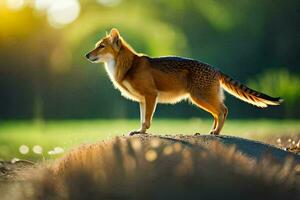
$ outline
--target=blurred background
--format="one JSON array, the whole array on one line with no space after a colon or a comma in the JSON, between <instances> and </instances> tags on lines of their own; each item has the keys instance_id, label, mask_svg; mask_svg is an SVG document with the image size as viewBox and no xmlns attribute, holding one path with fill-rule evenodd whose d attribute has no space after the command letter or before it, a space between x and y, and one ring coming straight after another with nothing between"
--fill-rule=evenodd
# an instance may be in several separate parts
<instances>
[{"instance_id":1,"label":"blurred background","mask_svg":"<svg viewBox=\"0 0 300 200\"><path fill-rule=\"evenodd\" d=\"M122 36L135 50L152 56L175 55L197 59L210 64L253 88L273 96L281 96L285 101L282 106L259 109L238 100L227 94L226 104L229 108L228 119L276 119L277 126L283 120L294 120L293 126L299 124L297 120L300 116L300 47L299 10L300 4L299 0L250 0L163 0L13 0L0 0L0 129L1 143L6 146L11 140L5 140L6 135L11 135L28 130L23 126L26 121L36 121L42 124L50 120L59 121L61 128L70 127L69 133L78 130L78 123L72 123L67 126L60 120L83 120L91 126L88 120L103 119L108 120L103 124L108 124L109 119L135 119L134 127L138 126L139 110L138 104L125 99L113 87L106 74L102 64L91 64L83 57L105 33L114 27L118 28ZM210 115L185 102L174 105L158 105L154 119L185 119L196 118L209 119L209 126L205 125L203 129L208 131L211 121ZM43 125L38 125L37 133L50 131ZM120 120L111 127L120 126ZM199 121L190 125L197 131L194 127ZM54 122L51 127L59 127ZM23 120L21 126L19 120ZM273 122L268 126L274 126Z\"/></svg>"}]
</instances>

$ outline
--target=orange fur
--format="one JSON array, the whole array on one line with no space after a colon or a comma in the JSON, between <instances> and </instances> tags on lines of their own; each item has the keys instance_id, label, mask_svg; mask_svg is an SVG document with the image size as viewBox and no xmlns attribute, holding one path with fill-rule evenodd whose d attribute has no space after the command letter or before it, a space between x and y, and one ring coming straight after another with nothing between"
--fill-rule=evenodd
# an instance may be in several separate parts
<instances>
[{"instance_id":1,"label":"orange fur","mask_svg":"<svg viewBox=\"0 0 300 200\"><path fill-rule=\"evenodd\" d=\"M145 133L150 126L154 111L157 103L175 103L188 98L197 106L211 113L214 118L214 123L211 134L219 134L224 124L228 111L226 107L223 103L223 94L222 87L227 91L239 98L247 102L258 106L265 107L268 105L277 105L282 101L278 98L273 98L266 95L250 89L225 75L218 70L205 63L191 59L176 57L166 57L152 58L135 52L122 38L117 29L112 29L109 35L108 35L96 43L95 49L88 53L86 56L91 62L104 62L106 70L115 87L121 91L121 94L127 98L140 103L141 123L141 129L130 134L141 133Z\"/></svg>"}]
</instances>

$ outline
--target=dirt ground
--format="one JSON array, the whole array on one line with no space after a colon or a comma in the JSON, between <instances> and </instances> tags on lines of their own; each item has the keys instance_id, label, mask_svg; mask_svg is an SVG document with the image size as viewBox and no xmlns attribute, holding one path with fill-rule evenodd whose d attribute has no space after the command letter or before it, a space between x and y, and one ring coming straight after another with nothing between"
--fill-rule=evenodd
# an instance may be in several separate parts
<instances>
[{"instance_id":1,"label":"dirt ground","mask_svg":"<svg viewBox=\"0 0 300 200\"><path fill-rule=\"evenodd\" d=\"M166 143L172 143L179 142L182 144L190 146L190 145L195 146L199 148L206 148L210 143L214 141L218 141L224 144L229 146L233 145L240 151L254 159L259 160L261 156L271 153L275 159L275 161L283 161L286 157L291 156L300 163L300 135L286 136L268 137L263 140L264 143L244 139L240 138L221 135L222 136L200 135L175 135L177 136L169 135L162 136L158 135L137 135L130 138L137 137L143 141L146 141L155 138ZM0 181L10 180L14 178L18 172L23 170L25 168L30 167L36 163L31 162L31 161L15 159L15 160L8 161L0 160ZM123 139L128 139L127 135L120 138Z\"/></svg>"},{"instance_id":2,"label":"dirt ground","mask_svg":"<svg viewBox=\"0 0 300 200\"><path fill-rule=\"evenodd\" d=\"M89 144L81 145L65 153L62 157L55 160L40 162L36 164L24 160L0 161L0 199L9 200L34 200L43 199L64 200L131 199L230 199L295 199L300 193L300 155L287 150L297 150L296 138L266 138L269 144L241 138L223 135L219 136L207 135L156 135L145 134L132 136L122 136Z\"/></svg>"}]
</instances>

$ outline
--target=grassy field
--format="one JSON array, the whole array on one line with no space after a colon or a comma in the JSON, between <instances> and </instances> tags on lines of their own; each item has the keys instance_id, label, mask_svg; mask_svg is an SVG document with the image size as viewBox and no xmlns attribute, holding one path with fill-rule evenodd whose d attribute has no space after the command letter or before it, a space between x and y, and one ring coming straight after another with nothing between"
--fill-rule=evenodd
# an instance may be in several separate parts
<instances>
[{"instance_id":1,"label":"grassy field","mask_svg":"<svg viewBox=\"0 0 300 200\"><path fill-rule=\"evenodd\" d=\"M130 131L139 127L139 120L64 120L62 121L48 121L44 122L24 121L2 121L0 124L0 159L10 159L15 158L28 159L33 161L54 158L63 154L59 149L63 148L65 151L80 144L89 143L114 137L114 136L126 134ZM300 133L300 121L293 120L228 120L222 132L223 134L239 136L246 138L259 140L270 135L276 136L281 135L291 135ZM207 134L212 124L212 120L188 119L190 120L173 120L155 119L149 133L156 134L193 134L197 132L203 134ZM43 149L42 153L33 153L33 147L37 145ZM23 148L26 154L21 154L19 150L21 145L27 145Z\"/></svg>"}]
</instances>

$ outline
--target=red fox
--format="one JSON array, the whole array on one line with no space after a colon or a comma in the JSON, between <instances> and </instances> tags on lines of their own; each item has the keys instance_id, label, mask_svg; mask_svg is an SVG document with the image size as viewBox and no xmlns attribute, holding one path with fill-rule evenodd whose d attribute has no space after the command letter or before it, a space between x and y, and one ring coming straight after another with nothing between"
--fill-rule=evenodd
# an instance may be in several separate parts
<instances>
[{"instance_id":1,"label":"red fox","mask_svg":"<svg viewBox=\"0 0 300 200\"><path fill-rule=\"evenodd\" d=\"M223 104L224 98L223 89L241 100L259 107L266 107L269 105L279 105L283 100L280 98L274 98L249 88L228 76L217 69L205 63L196 60L174 56L153 58L145 55L136 53L125 41L120 35L118 30L113 28L110 33L96 43L95 49L86 54L86 58L93 63L101 62L105 62L105 68L115 88L119 89L124 97L139 102L140 108L140 112L141 128L137 131L130 132L130 136L139 133L144 134L150 126L151 122L157 103L169 103L174 104L184 99L188 99L197 106L212 114L214 121L210 134L218 135L223 127L228 111L227 107Z\"/></svg>"}]
</instances>

